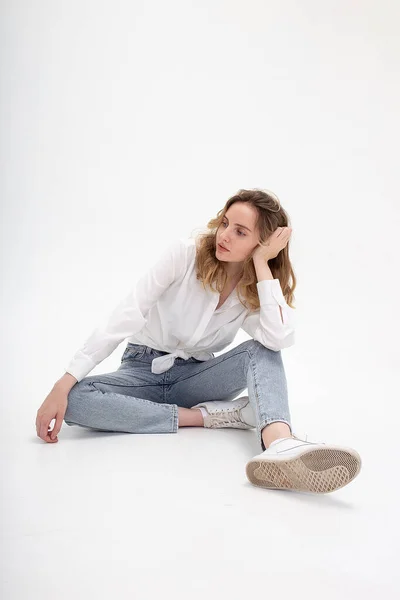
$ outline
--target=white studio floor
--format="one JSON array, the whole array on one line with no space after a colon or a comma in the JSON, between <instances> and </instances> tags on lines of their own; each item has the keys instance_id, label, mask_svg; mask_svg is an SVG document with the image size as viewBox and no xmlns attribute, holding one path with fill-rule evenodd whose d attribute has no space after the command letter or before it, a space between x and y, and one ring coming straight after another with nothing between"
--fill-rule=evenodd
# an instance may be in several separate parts
<instances>
[{"instance_id":1,"label":"white studio floor","mask_svg":"<svg viewBox=\"0 0 400 600\"><path fill-rule=\"evenodd\" d=\"M350 445L359 451L363 459L363 467L359 476L345 488L326 495L301 494L289 491L271 491L255 487L247 480L244 469L246 461L259 451L254 430L183 428L176 434L141 435L99 432L63 425L57 444L50 445L35 437L34 420L28 422L26 415L18 420L11 415L9 427L1 438L3 497L2 541L2 596L5 600L28 599L139 598L144 600L165 597L198 599L227 597L233 599L278 595L282 598L296 597L312 599L371 598L381 594L387 599L396 598L397 562L394 553L395 532L398 522L398 500L397 481L393 468L397 450L395 436L388 436L386 454L365 435L362 418L350 441L348 426L337 436L324 424L325 441ZM310 422L308 437L318 426Z\"/></svg>"}]
</instances>

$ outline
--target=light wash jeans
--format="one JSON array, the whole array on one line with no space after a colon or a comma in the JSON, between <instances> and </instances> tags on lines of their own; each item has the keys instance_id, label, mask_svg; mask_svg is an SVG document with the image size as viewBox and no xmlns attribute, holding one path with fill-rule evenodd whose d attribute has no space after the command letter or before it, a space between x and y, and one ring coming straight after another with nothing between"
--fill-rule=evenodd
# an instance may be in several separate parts
<instances>
[{"instance_id":1,"label":"light wash jeans","mask_svg":"<svg viewBox=\"0 0 400 600\"><path fill-rule=\"evenodd\" d=\"M252 339L242 343L230 350L206 361L201 361L192 357L186 360L178 356L173 366L166 372L159 374L151 373L151 363L154 358L168 353L143 345L128 343L116 372L87 376L73 386L68 395L68 404L64 419L65 423L103 431L138 433L178 433L178 407L189 408L202 401L233 400L248 388L248 395L256 417L257 427L257 438L263 451L265 447L261 434L262 429L271 422L279 421L287 423L292 431L288 401L287 384L281 352L268 349L256 340Z\"/></svg>"}]
</instances>

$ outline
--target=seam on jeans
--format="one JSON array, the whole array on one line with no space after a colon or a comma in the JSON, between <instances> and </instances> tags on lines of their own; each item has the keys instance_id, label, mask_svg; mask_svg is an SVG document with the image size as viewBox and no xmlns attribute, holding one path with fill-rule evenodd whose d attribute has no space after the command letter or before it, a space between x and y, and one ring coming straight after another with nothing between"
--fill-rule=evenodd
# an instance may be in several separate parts
<instances>
[{"instance_id":1,"label":"seam on jeans","mask_svg":"<svg viewBox=\"0 0 400 600\"><path fill-rule=\"evenodd\" d=\"M253 374L254 387L254 391L258 413L260 416L261 414L259 399L258 387L259 385L257 379L257 372L253 364L252 357L253 359L253 352L251 348L246 348L245 351L247 351L250 357L249 362L249 366L252 370ZM262 418L262 419L257 427L257 432L259 441L264 452L262 434L262 429L267 425L273 422L278 421L287 423L291 430L291 425L285 420L281 418L277 419L271 418Z\"/></svg>"},{"instance_id":2,"label":"seam on jeans","mask_svg":"<svg viewBox=\"0 0 400 600\"><path fill-rule=\"evenodd\" d=\"M253 355L251 351L252 350L246 349L249 355L249 368L251 368L252 369L254 385L254 390L257 408L258 413L259 414L261 419L261 413L259 401L258 388L258 384L256 374L256 370L253 366L253 360L252 362ZM246 373L246 377L247 379L247 375Z\"/></svg>"},{"instance_id":3,"label":"seam on jeans","mask_svg":"<svg viewBox=\"0 0 400 600\"><path fill-rule=\"evenodd\" d=\"M148 403L153 405L160 406L167 408L168 408L168 405L165 404L160 402L157 402L142 398L134 396L131 397L143 403ZM95 387L96 391L103 393L101 394L112 394L117 392L105 392L96 388ZM134 386L129 386L132 387Z\"/></svg>"},{"instance_id":4,"label":"seam on jeans","mask_svg":"<svg viewBox=\"0 0 400 600\"><path fill-rule=\"evenodd\" d=\"M88 382L93 386L97 383L105 385L111 385L114 387L119 387L132 388L139 387L137 388L146 387L157 387L161 385L163 386L165 385L161 383L151 384L128 384L112 383L104 381L98 380L94 381L96 382ZM105 393L113 393L111 392L102 392ZM95 389L98 391L103 391L101 390L97 390L97 388Z\"/></svg>"},{"instance_id":5,"label":"seam on jeans","mask_svg":"<svg viewBox=\"0 0 400 600\"><path fill-rule=\"evenodd\" d=\"M173 409L172 414L172 433L176 433L178 430L178 406L176 405L166 405L168 406L172 406Z\"/></svg>"},{"instance_id":6,"label":"seam on jeans","mask_svg":"<svg viewBox=\"0 0 400 600\"><path fill-rule=\"evenodd\" d=\"M168 385L173 385L189 379L203 373L208 370L220 364L226 360L229 360L232 356L236 356L242 354L240 353L247 352L246 348L245 350L241 350L227 358L222 355L218 357L213 357L216 358L221 358L222 360L212 365L207 366L203 369L196 372L196 373L180 379L174 382L172 382ZM209 359L206 361L200 361L206 363L214 359ZM197 363L191 363L194 364L199 364Z\"/></svg>"}]
</instances>

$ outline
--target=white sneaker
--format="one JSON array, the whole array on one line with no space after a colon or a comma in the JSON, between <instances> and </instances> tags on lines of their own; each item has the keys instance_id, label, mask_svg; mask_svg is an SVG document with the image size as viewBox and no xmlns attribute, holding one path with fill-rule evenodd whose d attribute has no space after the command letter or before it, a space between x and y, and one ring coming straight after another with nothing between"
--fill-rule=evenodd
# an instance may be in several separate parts
<instances>
[{"instance_id":1,"label":"white sneaker","mask_svg":"<svg viewBox=\"0 0 400 600\"><path fill-rule=\"evenodd\" d=\"M254 413L247 395L232 401L214 401L199 403L191 408L198 408L202 407L207 410L208 415L204 416L204 427L211 428L223 428L227 427L231 428L248 429L256 427L256 421Z\"/></svg>"},{"instance_id":2,"label":"white sneaker","mask_svg":"<svg viewBox=\"0 0 400 600\"><path fill-rule=\"evenodd\" d=\"M300 491L319 493L328 493L345 486L357 476L361 468L361 457L356 451L350 448L320 443L313 443L301 440L295 436L276 440L263 452L253 457L246 465L246 475L250 482L257 486L272 489L288 489Z\"/></svg>"}]
</instances>

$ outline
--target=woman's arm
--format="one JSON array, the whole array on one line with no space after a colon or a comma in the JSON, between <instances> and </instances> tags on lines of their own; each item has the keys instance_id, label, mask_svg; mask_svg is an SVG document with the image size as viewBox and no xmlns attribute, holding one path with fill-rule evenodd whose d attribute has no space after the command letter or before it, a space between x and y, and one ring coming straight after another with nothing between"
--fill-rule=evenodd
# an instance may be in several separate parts
<instances>
[{"instance_id":1,"label":"woman's arm","mask_svg":"<svg viewBox=\"0 0 400 600\"><path fill-rule=\"evenodd\" d=\"M141 330L146 325L146 316L152 306L156 303L158 299L180 274L185 264L186 258L186 246L179 238L165 248L156 262L138 280L127 295L103 322L91 334L70 361L65 370L78 381L82 379L98 364L111 354L123 340ZM70 380L62 378L62 385L69 384Z\"/></svg>"}]
</instances>

